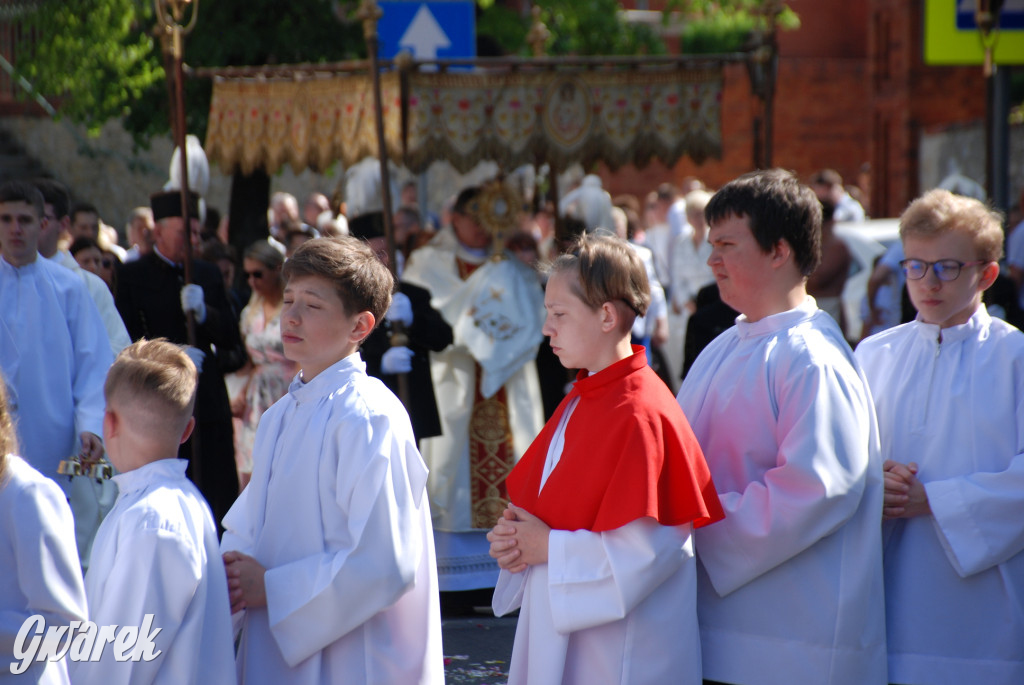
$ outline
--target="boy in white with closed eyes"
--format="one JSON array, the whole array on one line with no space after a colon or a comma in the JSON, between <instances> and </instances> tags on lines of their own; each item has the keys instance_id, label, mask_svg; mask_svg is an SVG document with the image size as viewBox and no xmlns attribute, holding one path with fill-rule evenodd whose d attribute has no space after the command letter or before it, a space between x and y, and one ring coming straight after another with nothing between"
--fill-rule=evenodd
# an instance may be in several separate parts
<instances>
[{"instance_id":1,"label":"boy in white with closed eyes","mask_svg":"<svg viewBox=\"0 0 1024 685\"><path fill-rule=\"evenodd\" d=\"M388 310L395 281L367 244L353 238L311 240L302 245L284 265L285 286L281 323L284 354L302 367L286 394L263 414L254 439L252 480L225 517L222 543L233 610L242 631L237 657L240 682L299 685L354 683L370 685L443 685L439 602L431 522L426 491L427 470L416 445L408 415L398 398L379 380L368 376L357 348Z\"/></svg>"}]
</instances>

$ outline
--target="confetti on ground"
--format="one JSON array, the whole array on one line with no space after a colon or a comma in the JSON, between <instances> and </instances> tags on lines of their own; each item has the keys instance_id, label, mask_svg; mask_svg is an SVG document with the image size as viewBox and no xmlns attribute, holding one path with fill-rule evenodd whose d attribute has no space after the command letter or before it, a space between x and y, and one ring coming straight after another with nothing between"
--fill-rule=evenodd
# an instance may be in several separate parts
<instances>
[{"instance_id":1,"label":"confetti on ground","mask_svg":"<svg viewBox=\"0 0 1024 685\"><path fill-rule=\"evenodd\" d=\"M472 683L478 685L506 685L508 676L506 661L490 660L479 663L470 662L469 657L465 655L451 655L444 658L446 681L446 685L451 685L463 683Z\"/></svg>"}]
</instances>

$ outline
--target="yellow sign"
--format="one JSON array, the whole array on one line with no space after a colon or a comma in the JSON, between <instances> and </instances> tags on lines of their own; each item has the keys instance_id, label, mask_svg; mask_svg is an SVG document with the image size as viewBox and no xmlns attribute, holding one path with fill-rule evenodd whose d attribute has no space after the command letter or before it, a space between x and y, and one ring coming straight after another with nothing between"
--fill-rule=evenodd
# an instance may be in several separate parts
<instances>
[{"instance_id":1,"label":"yellow sign","mask_svg":"<svg viewBox=\"0 0 1024 685\"><path fill-rule=\"evenodd\" d=\"M926 0L924 28L924 62L928 65L982 65L984 60L984 51L980 33L974 26L973 15L977 0ZM1001 65L1024 65L1024 29L1021 24L1024 17L1024 0L1006 0L1001 15L1000 28L994 35L994 63Z\"/></svg>"}]
</instances>

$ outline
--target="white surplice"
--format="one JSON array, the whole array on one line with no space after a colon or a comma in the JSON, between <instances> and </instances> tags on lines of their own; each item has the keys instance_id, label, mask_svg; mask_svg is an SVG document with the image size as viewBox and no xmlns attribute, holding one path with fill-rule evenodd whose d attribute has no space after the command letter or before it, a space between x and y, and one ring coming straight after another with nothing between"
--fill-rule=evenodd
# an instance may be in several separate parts
<instances>
[{"instance_id":1,"label":"white surplice","mask_svg":"<svg viewBox=\"0 0 1024 685\"><path fill-rule=\"evenodd\" d=\"M80 278L69 270L40 256L34 262L17 268L0 258L0 364L11 392L9 400L15 416L21 453L24 459L46 476L56 478L59 462L78 451L78 436L84 430L101 436L104 409L103 385L113 358L107 333L97 309Z\"/></svg>"},{"instance_id":2,"label":"white surplice","mask_svg":"<svg viewBox=\"0 0 1024 685\"><path fill-rule=\"evenodd\" d=\"M451 229L445 227L429 244L414 251L403 274L403 280L431 291L433 307L453 326L454 343L443 351L430 353L432 379L442 426L442 435L422 440L420 447L430 473L428 488L438 551L438 567L442 591L493 587L497 577L497 565L489 556L485 530L473 528L471 514L469 445L469 430L478 363L459 334L464 313L451 306L462 294L468 283L459 277L456 256L468 263L482 264L489 258L485 255L474 255L459 246ZM512 350L509 355L528 360L510 375L504 384L515 459L519 459L542 428L544 420L538 375L534 362L538 341L529 341L525 349ZM533 291L525 301L532 302L536 312L538 333L543 321L543 294L534 274L514 258L505 267L518 273L520 279L529 283Z\"/></svg>"},{"instance_id":3,"label":"white surplice","mask_svg":"<svg viewBox=\"0 0 1024 685\"><path fill-rule=\"evenodd\" d=\"M726 515L724 520L695 532L698 563L698 606L705 678L747 684L820 683L862 685L887 683L880 527L883 490L877 428L870 393L837 324L808 297L800 307L750 323L742 316L700 354L679 391L679 401L704 451Z\"/></svg>"},{"instance_id":4,"label":"white surplice","mask_svg":"<svg viewBox=\"0 0 1024 685\"><path fill-rule=\"evenodd\" d=\"M918 478L923 481L933 515L885 522L883 530L890 682L1007 685L1024 683L1024 334L991 315L981 306L966 324L941 329L918 321L892 328L862 342L855 353L870 383L878 414L883 458L919 464Z\"/></svg>"},{"instance_id":5,"label":"white surplice","mask_svg":"<svg viewBox=\"0 0 1024 685\"><path fill-rule=\"evenodd\" d=\"M301 685L336 683L442 685L444 679L437 580L426 487L427 470L416 448L411 426L403 405L378 379L368 377L358 354L352 354L304 383L296 376L287 394L262 416L255 441L253 478L226 516L221 551L238 550L252 556L265 567L267 607L236 613L242 632L238 655L240 682Z\"/></svg>"},{"instance_id":6,"label":"white surplice","mask_svg":"<svg viewBox=\"0 0 1024 685\"><path fill-rule=\"evenodd\" d=\"M113 355L115 356L126 347L132 343L124 323L117 309L111 292L105 281L95 274L81 268L69 252L60 249L50 260L69 269L80 277L97 307L107 333Z\"/></svg>"},{"instance_id":7,"label":"white surplice","mask_svg":"<svg viewBox=\"0 0 1024 685\"><path fill-rule=\"evenodd\" d=\"M549 535L547 563L533 566L518 574L501 570L493 600L493 611L499 616L520 608L508 685L565 685L669 683L687 685L701 683L700 647L695 608L696 575L691 524L664 527L651 518L640 518L614 530L604 532L552 530ZM576 404L569 405L548 450L541 488L558 462L564 446L565 430Z\"/></svg>"},{"instance_id":8,"label":"white surplice","mask_svg":"<svg viewBox=\"0 0 1024 685\"><path fill-rule=\"evenodd\" d=\"M86 596L82 580L71 512L63 493L53 481L44 477L19 457L9 454L6 479L0 483L0 617L0 682L33 682L48 685L65 685L69 682L66 659L54 662L34 662L24 674L12 675L9 659L13 658L16 638L25 621L34 615L41 615L48 627L69 626L72 621L87 620Z\"/></svg>"},{"instance_id":9,"label":"white surplice","mask_svg":"<svg viewBox=\"0 0 1024 685\"><path fill-rule=\"evenodd\" d=\"M179 459L162 459L114 476L119 489L118 499L97 532L86 577L86 588L91 620L98 625L143 626L146 614L151 614L152 633L160 629L152 644L162 653L153 660L116 662L114 648L107 646L100 661L76 662L69 667L74 685L122 685L200 683L215 685L235 683L233 639L226 575L220 553L212 513L196 487L185 476L187 461Z\"/></svg>"}]
</instances>

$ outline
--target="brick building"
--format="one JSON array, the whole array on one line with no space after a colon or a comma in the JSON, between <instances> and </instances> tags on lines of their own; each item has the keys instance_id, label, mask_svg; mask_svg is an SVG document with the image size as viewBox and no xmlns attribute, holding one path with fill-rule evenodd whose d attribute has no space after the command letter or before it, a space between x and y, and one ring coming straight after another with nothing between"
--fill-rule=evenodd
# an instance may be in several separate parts
<instances>
[{"instance_id":1,"label":"brick building","mask_svg":"<svg viewBox=\"0 0 1024 685\"><path fill-rule=\"evenodd\" d=\"M869 214L878 217L899 215L909 201L918 195L918 148L922 133L947 125L982 121L985 114L985 86L980 67L932 67L923 64L923 0L864 0L787 0L802 22L799 30L779 33L779 61L774 112L773 165L791 169L805 178L821 167L838 169L847 184L861 184L869 196ZM605 184L612 192L646 193L662 181L693 175L715 188L752 168L754 138L752 120L756 106L745 65L726 67L722 109L723 156L698 165L686 158L670 170L657 163L643 169L622 169L614 174L604 170ZM864 165L870 166L870 178L857 178Z\"/></svg>"}]
</instances>

